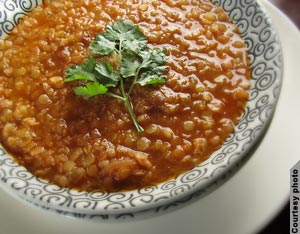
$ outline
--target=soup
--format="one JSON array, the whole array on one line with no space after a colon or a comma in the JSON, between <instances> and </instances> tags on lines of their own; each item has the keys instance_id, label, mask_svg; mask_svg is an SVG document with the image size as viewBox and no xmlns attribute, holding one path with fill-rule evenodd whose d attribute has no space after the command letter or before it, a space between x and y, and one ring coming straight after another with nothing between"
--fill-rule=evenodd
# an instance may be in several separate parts
<instances>
[{"instance_id":1,"label":"soup","mask_svg":"<svg viewBox=\"0 0 300 234\"><path fill-rule=\"evenodd\" d=\"M47 0L23 19L0 45L0 139L2 144L13 157L36 176L47 180L60 186L88 191L100 191L105 192L136 189L157 184L175 177L194 167L206 159L222 145L242 116L249 98L250 82L250 67L246 47L237 27L232 23L224 11L207 0L139 0L99 1L93 0L77 1ZM127 20L140 27L152 47L167 48L166 84L143 87L136 85L130 97L138 123L145 129L141 135L137 132L123 103L108 96L100 95L88 99L74 94L73 84L64 82L66 69L70 66L80 64L89 57L88 47L97 34L104 31L108 23L122 19Z\"/></svg>"}]
</instances>

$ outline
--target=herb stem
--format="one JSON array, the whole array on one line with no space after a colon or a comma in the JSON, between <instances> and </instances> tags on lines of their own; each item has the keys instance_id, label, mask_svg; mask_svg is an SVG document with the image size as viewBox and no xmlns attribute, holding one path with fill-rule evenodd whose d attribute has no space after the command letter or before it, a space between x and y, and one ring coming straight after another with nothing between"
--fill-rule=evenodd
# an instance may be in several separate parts
<instances>
[{"instance_id":1,"label":"herb stem","mask_svg":"<svg viewBox=\"0 0 300 234\"><path fill-rule=\"evenodd\" d=\"M125 105L132 120L134 125L135 126L138 133L141 134L144 130L139 124L136 119L136 117L133 111L132 105L131 100L130 102L128 95L126 99L125 97Z\"/></svg>"},{"instance_id":2,"label":"herb stem","mask_svg":"<svg viewBox=\"0 0 300 234\"><path fill-rule=\"evenodd\" d=\"M137 82L137 78L138 79L141 68L139 68L136 72L135 77L134 75L134 79L130 87L128 92L128 96L130 96L133 89Z\"/></svg>"},{"instance_id":3,"label":"herb stem","mask_svg":"<svg viewBox=\"0 0 300 234\"><path fill-rule=\"evenodd\" d=\"M120 83L120 89L123 96L122 100L124 101L125 105L130 116L134 125L136 128L139 134L143 132L144 130L138 123L136 119L136 117L133 111L132 104L130 100L129 93L126 93L125 91L123 78L121 76Z\"/></svg>"},{"instance_id":4,"label":"herb stem","mask_svg":"<svg viewBox=\"0 0 300 234\"><path fill-rule=\"evenodd\" d=\"M116 94L115 94L111 92L107 92L106 94L110 96L120 100L124 102L125 102L125 98Z\"/></svg>"}]
</instances>

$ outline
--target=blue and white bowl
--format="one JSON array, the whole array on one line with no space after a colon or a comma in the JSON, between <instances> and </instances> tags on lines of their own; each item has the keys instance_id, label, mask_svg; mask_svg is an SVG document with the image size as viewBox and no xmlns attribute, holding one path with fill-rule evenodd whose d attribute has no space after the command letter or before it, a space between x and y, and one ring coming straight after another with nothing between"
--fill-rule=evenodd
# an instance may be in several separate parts
<instances>
[{"instance_id":1,"label":"blue and white bowl","mask_svg":"<svg viewBox=\"0 0 300 234\"><path fill-rule=\"evenodd\" d=\"M128 192L104 193L81 192L59 187L37 178L23 167L18 165L0 144L0 187L10 193L38 206L64 214L82 218L110 220L142 217L146 214L157 214L197 199L215 188L224 182L242 166L251 155L267 129L273 115L280 92L283 68L282 61L282 52L278 36L270 19L260 4L255 0L213 0L217 4L222 6L239 28L246 43L250 55L252 71L252 82L251 97L242 119L236 127L234 132L227 140L221 148L198 166L174 179L154 186ZM42 0L0 0L0 39L4 39L24 15L39 4L42 4Z\"/></svg>"}]
</instances>

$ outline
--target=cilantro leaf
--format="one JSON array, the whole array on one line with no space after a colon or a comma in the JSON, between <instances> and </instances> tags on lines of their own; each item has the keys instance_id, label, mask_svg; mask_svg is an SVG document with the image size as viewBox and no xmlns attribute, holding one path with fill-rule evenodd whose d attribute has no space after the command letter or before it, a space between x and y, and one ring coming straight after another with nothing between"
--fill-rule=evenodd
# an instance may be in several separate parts
<instances>
[{"instance_id":1,"label":"cilantro leaf","mask_svg":"<svg viewBox=\"0 0 300 234\"><path fill-rule=\"evenodd\" d=\"M141 86L157 84L164 84L166 81L166 77L164 76L160 76L155 73L156 72L150 71L149 71L142 73L142 74L139 80L137 80L137 83L141 85Z\"/></svg>"},{"instance_id":2,"label":"cilantro leaf","mask_svg":"<svg viewBox=\"0 0 300 234\"><path fill-rule=\"evenodd\" d=\"M140 67L143 68L143 72L140 76L136 83L140 84L142 86L156 84L161 84L165 83L167 77L163 75L164 72L167 67L165 65L166 56L164 51L159 49L156 49L151 51L149 50L142 51L141 56L143 60L143 61Z\"/></svg>"},{"instance_id":3,"label":"cilantro leaf","mask_svg":"<svg viewBox=\"0 0 300 234\"><path fill-rule=\"evenodd\" d=\"M142 40L128 41L127 40L123 42L123 48L128 51L134 52L135 54L139 55L140 52L146 48L147 42L146 40Z\"/></svg>"},{"instance_id":4,"label":"cilantro leaf","mask_svg":"<svg viewBox=\"0 0 300 234\"><path fill-rule=\"evenodd\" d=\"M131 21L120 20L120 21L113 23L109 23L107 27L105 32L102 35L107 39L111 41L123 41L128 40L126 41L144 40L145 38L144 34L141 31L137 25L133 25Z\"/></svg>"},{"instance_id":5,"label":"cilantro leaf","mask_svg":"<svg viewBox=\"0 0 300 234\"><path fill-rule=\"evenodd\" d=\"M94 73L93 75L93 71L94 69L96 64L96 60L92 57L87 60L87 61L80 65L74 66L72 66L66 70L66 75L65 73L66 79L63 81L68 82L74 81L76 80L80 80L95 81L96 79Z\"/></svg>"},{"instance_id":6,"label":"cilantro leaf","mask_svg":"<svg viewBox=\"0 0 300 234\"><path fill-rule=\"evenodd\" d=\"M82 96L88 98L101 94L103 94L107 93L108 89L103 85L96 81L94 82L87 83L85 86L79 86L74 89L75 94L79 96Z\"/></svg>"},{"instance_id":7,"label":"cilantro leaf","mask_svg":"<svg viewBox=\"0 0 300 234\"><path fill-rule=\"evenodd\" d=\"M89 57L89 59L85 62L82 64L82 69L88 72L92 72L95 66L96 62L96 61L93 57Z\"/></svg>"},{"instance_id":8,"label":"cilantro leaf","mask_svg":"<svg viewBox=\"0 0 300 234\"><path fill-rule=\"evenodd\" d=\"M133 111L130 95L134 87L138 84L142 86L148 85L161 84L165 83L166 79L164 73L167 68L165 64L166 58L166 51L161 49L152 49L146 44L148 43L143 33L140 29L138 25L133 25L131 21L120 20L120 21L108 24L104 32L96 36L95 40L91 43L89 48L93 57L90 58L85 62L80 65L70 67L66 72L65 82L80 80L86 80L85 85L81 86L77 86L74 90L75 94L81 96L88 98L92 97L96 95L105 94L124 102L126 108L138 133L143 132L143 128L139 124ZM116 89L108 90L112 87L118 87L119 93ZM99 62L99 59L104 60L104 62ZM107 61L113 61L113 65L110 63ZM101 56L105 57L99 58Z\"/></svg>"},{"instance_id":9,"label":"cilantro leaf","mask_svg":"<svg viewBox=\"0 0 300 234\"><path fill-rule=\"evenodd\" d=\"M138 69L140 68L141 62L137 56L129 53L125 53L127 54L123 55L121 62L120 70L120 74L125 78L132 77L136 75Z\"/></svg>"},{"instance_id":10,"label":"cilantro leaf","mask_svg":"<svg viewBox=\"0 0 300 234\"><path fill-rule=\"evenodd\" d=\"M106 87L116 87L120 79L120 76L115 72L113 67L110 63L106 62L102 62L104 63L96 63L95 70L96 77L98 81Z\"/></svg>"},{"instance_id":11,"label":"cilantro leaf","mask_svg":"<svg viewBox=\"0 0 300 234\"><path fill-rule=\"evenodd\" d=\"M73 74L73 75L69 77L64 80L65 82L69 82L77 80L78 80L94 81L95 77L93 73L91 73L83 71L79 71ZM71 68L72 70L72 67Z\"/></svg>"},{"instance_id":12,"label":"cilantro leaf","mask_svg":"<svg viewBox=\"0 0 300 234\"><path fill-rule=\"evenodd\" d=\"M153 51L145 50L141 52L141 57L143 58L143 62L141 66L144 68L150 67L161 66L165 64L166 56L163 50L159 49L154 49Z\"/></svg>"},{"instance_id":13,"label":"cilantro leaf","mask_svg":"<svg viewBox=\"0 0 300 234\"><path fill-rule=\"evenodd\" d=\"M116 43L107 39L102 35L97 35L95 40L91 43L90 48L90 49L93 54L106 55L110 54L115 49L116 45Z\"/></svg>"}]
</instances>

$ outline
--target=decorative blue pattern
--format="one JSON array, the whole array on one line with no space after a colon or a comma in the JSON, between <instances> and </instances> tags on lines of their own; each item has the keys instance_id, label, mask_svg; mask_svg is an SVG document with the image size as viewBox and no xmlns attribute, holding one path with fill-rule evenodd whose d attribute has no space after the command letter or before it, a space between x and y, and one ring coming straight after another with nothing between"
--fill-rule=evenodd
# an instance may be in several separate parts
<instances>
[{"instance_id":1,"label":"decorative blue pattern","mask_svg":"<svg viewBox=\"0 0 300 234\"><path fill-rule=\"evenodd\" d=\"M230 136L222 147L203 163L173 180L151 187L144 188L136 191L120 193L99 193L79 192L63 188L50 184L35 177L24 168L16 164L13 159L0 147L0 171L1 187L8 191L18 195L31 203L64 215L69 215L74 217L95 220L129 220L149 215L158 214L178 208L203 196L226 180L239 169L251 154L251 152L266 130L271 120L279 96L282 78L282 52L278 37L269 18L259 4L254 0L214 0L214 2L224 8L231 18L239 27L249 51L252 67L252 83L251 98L242 119L235 129L235 133ZM0 0L0 38L4 38L14 27L25 14L42 2L41 0Z\"/></svg>"},{"instance_id":2,"label":"decorative blue pattern","mask_svg":"<svg viewBox=\"0 0 300 234\"><path fill-rule=\"evenodd\" d=\"M20 20L20 19L34 8L39 4L43 2L43 0L17 0L19 1L13 0L0 0L1 5L0 6L0 38L2 38L9 33Z\"/></svg>"}]
</instances>

